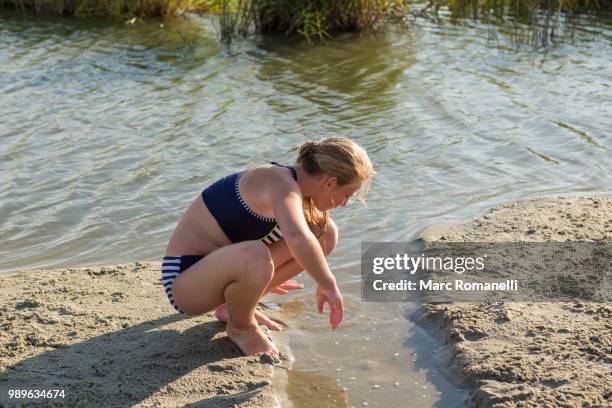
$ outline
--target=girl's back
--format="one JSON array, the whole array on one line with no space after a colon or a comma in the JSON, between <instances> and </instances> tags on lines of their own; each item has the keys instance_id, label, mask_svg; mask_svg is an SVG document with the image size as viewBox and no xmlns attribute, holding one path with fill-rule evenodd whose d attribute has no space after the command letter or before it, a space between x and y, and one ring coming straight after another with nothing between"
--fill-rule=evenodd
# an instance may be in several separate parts
<instances>
[{"instance_id":1,"label":"girl's back","mask_svg":"<svg viewBox=\"0 0 612 408\"><path fill-rule=\"evenodd\" d=\"M259 239L267 243L274 242L282 235L276 226L272 210L272 200L267 187L278 177L292 177L297 182L297 175L292 167L274 163L231 174L216 181L195 198L182 217L174 231L166 250L166 256L190 254L207 254L220 247L244 240Z\"/></svg>"}]
</instances>

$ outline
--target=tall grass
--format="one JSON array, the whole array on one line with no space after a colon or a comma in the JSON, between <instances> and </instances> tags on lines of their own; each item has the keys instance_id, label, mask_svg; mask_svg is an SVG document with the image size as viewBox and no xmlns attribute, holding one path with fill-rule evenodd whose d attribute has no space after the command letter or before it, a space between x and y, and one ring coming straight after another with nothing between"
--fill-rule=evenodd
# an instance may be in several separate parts
<instances>
[{"instance_id":1,"label":"tall grass","mask_svg":"<svg viewBox=\"0 0 612 408\"><path fill-rule=\"evenodd\" d=\"M237 33L245 35L251 32L265 33L298 34L309 40L327 38L334 32L373 30L386 26L389 22L403 19L419 0L259 0L222 0L221 33L224 40L228 41ZM513 38L520 43L530 42L535 46L553 44L557 39L572 36L576 17L582 13L608 10L612 0L428 0L416 15L422 16L428 14L438 16L438 11L442 8L449 10L452 19L457 20L466 18L501 23L506 27L508 22L513 31Z\"/></svg>"},{"instance_id":2,"label":"tall grass","mask_svg":"<svg viewBox=\"0 0 612 408\"><path fill-rule=\"evenodd\" d=\"M430 0L427 4L418 11L412 14L419 16L434 16L439 19L438 13L441 8L449 9L452 20L467 19L498 23L511 27L513 39L519 43L530 43L536 47L549 45L563 38L572 37L577 17L585 13L600 13L610 9L611 0Z\"/></svg>"},{"instance_id":3,"label":"tall grass","mask_svg":"<svg viewBox=\"0 0 612 408\"><path fill-rule=\"evenodd\" d=\"M323 39L336 32L374 30L383 27L391 21L402 18L407 8L405 1L398 0L235 0L222 1L223 5L223 11L221 17L221 25L222 37L228 41L236 33L245 35L251 32L268 33L278 33L287 35L298 34L309 40L314 38Z\"/></svg>"},{"instance_id":4,"label":"tall grass","mask_svg":"<svg viewBox=\"0 0 612 408\"><path fill-rule=\"evenodd\" d=\"M219 15L222 38L228 39L237 33L247 34L252 31L291 34L299 34L308 39L329 37L331 33L342 31L361 31L367 29L375 29L383 26L392 19L403 17L405 2L401 0L268 0L87 0L0 0L0 9L10 8L33 11L37 13L85 17L156 17L186 12L202 14L210 13Z\"/></svg>"},{"instance_id":5,"label":"tall grass","mask_svg":"<svg viewBox=\"0 0 612 408\"><path fill-rule=\"evenodd\" d=\"M220 12L219 1L209 0L0 0L0 9L6 9L11 8L24 10L31 10L37 13L75 16L80 17L114 17L123 18L139 16L144 17L155 17L189 11L201 13L212 12Z\"/></svg>"},{"instance_id":6,"label":"tall grass","mask_svg":"<svg viewBox=\"0 0 612 408\"><path fill-rule=\"evenodd\" d=\"M582 13L608 10L612 0L0 0L0 8L10 8L29 9L39 13L81 16L106 16L122 18L171 15L186 12L218 14L222 39L228 41L237 34L260 33L278 33L286 35L300 35L308 40L326 38L337 32L375 30L385 27L392 21L403 21L411 9L416 17L430 16L439 19L438 10L449 9L452 20L471 19L506 23L510 22L518 42L530 41L535 45L547 45L562 36L572 35L575 18Z\"/></svg>"}]
</instances>

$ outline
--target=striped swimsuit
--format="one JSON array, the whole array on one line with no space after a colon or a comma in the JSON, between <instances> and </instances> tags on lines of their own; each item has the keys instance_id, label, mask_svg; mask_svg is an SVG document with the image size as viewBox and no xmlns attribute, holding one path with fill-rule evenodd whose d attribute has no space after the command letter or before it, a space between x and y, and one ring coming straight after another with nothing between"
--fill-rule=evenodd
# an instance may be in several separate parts
<instances>
[{"instance_id":1,"label":"striped swimsuit","mask_svg":"<svg viewBox=\"0 0 612 408\"><path fill-rule=\"evenodd\" d=\"M282 233L275 219L261 215L253 211L246 203L239 192L238 183L245 171L240 171L219 179L204 190L201 195L205 204L221 228L232 243L250 240L259 240L269 245L281 239ZM186 255L182 256L165 256L162 263L162 282L171 305L179 312L183 313L176 305L172 296L172 283L179 274L201 259L204 255ZM273 165L287 168L297 182L297 173L293 167L271 162Z\"/></svg>"}]
</instances>

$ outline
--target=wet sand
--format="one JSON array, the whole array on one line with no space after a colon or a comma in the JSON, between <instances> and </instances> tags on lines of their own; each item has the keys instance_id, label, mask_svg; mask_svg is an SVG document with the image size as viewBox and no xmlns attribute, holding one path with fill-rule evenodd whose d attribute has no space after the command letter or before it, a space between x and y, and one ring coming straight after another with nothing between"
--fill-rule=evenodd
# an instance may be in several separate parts
<instances>
[{"instance_id":1,"label":"wet sand","mask_svg":"<svg viewBox=\"0 0 612 408\"><path fill-rule=\"evenodd\" d=\"M222 324L209 314L188 318L175 313L167 301L159 282L159 263L136 263L124 265L70 269L29 271L0 277L0 407L23 406L26 400L9 398L8 390L64 390L64 399L27 399L32 406L69 406L76 407L105 406L276 407L283 390L275 388L286 374L287 359L275 367L255 357L244 357L227 338ZM283 335L273 334L274 341L283 352Z\"/></svg>"},{"instance_id":2,"label":"wet sand","mask_svg":"<svg viewBox=\"0 0 612 408\"><path fill-rule=\"evenodd\" d=\"M612 407L612 305L608 303L578 302L515 302L438 304L426 303L412 318L438 336L444 344L443 363L449 367L449 375L459 377L471 390L468 397L468 405L482 407ZM426 243L441 242L505 242L528 241L536 242L612 240L612 199L600 197L539 198L496 207L478 219L461 225L438 225L425 229L420 236Z\"/></svg>"}]
</instances>

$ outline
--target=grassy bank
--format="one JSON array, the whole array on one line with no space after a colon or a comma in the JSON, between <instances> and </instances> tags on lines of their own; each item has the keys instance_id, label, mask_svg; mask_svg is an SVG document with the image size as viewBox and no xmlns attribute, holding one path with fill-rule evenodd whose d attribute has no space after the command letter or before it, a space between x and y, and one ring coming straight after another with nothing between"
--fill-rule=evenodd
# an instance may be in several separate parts
<instances>
[{"instance_id":1,"label":"grassy bank","mask_svg":"<svg viewBox=\"0 0 612 408\"><path fill-rule=\"evenodd\" d=\"M222 11L218 4L222 1L204 0L0 0L0 8L7 9L17 9L25 11L32 11L36 13L82 17L114 17L118 18L145 17L157 17L179 13L185 11L189 11L197 13L212 13Z\"/></svg>"},{"instance_id":2,"label":"grassy bank","mask_svg":"<svg viewBox=\"0 0 612 408\"><path fill-rule=\"evenodd\" d=\"M577 17L586 14L608 16L612 0L429 0L420 7L413 7L413 15L417 17L431 17L440 20L440 10L448 10L451 20L458 21L465 19L476 20L511 28L514 39L520 43L530 43L535 46L546 46L557 41L558 39L572 36Z\"/></svg>"},{"instance_id":3,"label":"grassy bank","mask_svg":"<svg viewBox=\"0 0 612 408\"><path fill-rule=\"evenodd\" d=\"M374 30L386 27L389 23L404 21L406 17L412 15L418 18L426 17L440 19L440 10L447 10L453 20L469 19L506 24L508 21L515 30L518 42L531 42L535 45L546 45L570 34L576 17L584 13L603 13L609 11L612 0L422 0L416 1L394 0L0 0L0 8L13 8L45 14L92 17L96 16L129 19L135 17L159 17L189 12L201 14L218 14L222 38L229 41L235 35L246 35L250 33L276 33L286 35L299 35L309 40L326 38L337 32Z\"/></svg>"},{"instance_id":4,"label":"grassy bank","mask_svg":"<svg viewBox=\"0 0 612 408\"><path fill-rule=\"evenodd\" d=\"M322 38L339 31L360 31L381 27L393 18L402 18L407 8L403 0L239 0L0 0L0 8L9 9L30 10L37 13L84 17L113 17L127 19L134 17L158 17L187 12L219 15L222 34L227 38L236 33L262 32L288 34L298 34L308 38L318 37Z\"/></svg>"},{"instance_id":5,"label":"grassy bank","mask_svg":"<svg viewBox=\"0 0 612 408\"><path fill-rule=\"evenodd\" d=\"M380 28L393 20L401 20L407 8L406 2L399 0L297 0L292 1L276 0L247 0L239 3L234 11L229 8L224 15L226 22L224 29L226 34L237 32L245 34L252 30L263 33L299 34L307 38L324 38L335 32L356 31L361 31Z\"/></svg>"}]
</instances>

